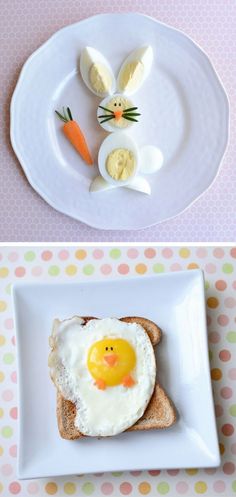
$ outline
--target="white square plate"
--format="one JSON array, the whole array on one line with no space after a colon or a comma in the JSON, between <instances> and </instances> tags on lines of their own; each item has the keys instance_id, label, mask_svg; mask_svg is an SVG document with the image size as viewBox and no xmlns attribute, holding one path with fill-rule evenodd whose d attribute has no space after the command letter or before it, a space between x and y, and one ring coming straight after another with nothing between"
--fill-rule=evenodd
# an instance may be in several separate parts
<instances>
[{"instance_id":1,"label":"white square plate","mask_svg":"<svg viewBox=\"0 0 236 497\"><path fill-rule=\"evenodd\" d=\"M210 467L219 465L220 461L209 368L203 275L201 271L196 270L152 277L68 284L24 284L14 286L13 292L17 337L19 380L19 445L18 474L19 478L28 478L123 470L154 469L189 467ZM88 438L76 441L63 441L58 432L56 418L56 390L50 379L47 362L49 350L48 339L51 332L52 321L56 316L62 319L75 315L93 315L98 317L135 315L144 316L156 322L163 329L163 339L157 351L158 378L172 399L178 411L178 420L175 426L167 430L127 433L111 438L100 439Z\"/></svg>"}]
</instances>

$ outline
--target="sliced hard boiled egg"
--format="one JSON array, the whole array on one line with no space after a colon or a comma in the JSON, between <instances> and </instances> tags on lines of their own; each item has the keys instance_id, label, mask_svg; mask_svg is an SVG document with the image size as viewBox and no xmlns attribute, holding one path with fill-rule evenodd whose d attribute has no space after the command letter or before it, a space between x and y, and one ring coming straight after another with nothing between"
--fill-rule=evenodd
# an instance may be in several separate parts
<instances>
[{"instance_id":1,"label":"sliced hard boiled egg","mask_svg":"<svg viewBox=\"0 0 236 497\"><path fill-rule=\"evenodd\" d=\"M109 183L100 175L98 175L92 182L90 186L90 192L93 193L101 191L105 191L110 190L116 188L116 186Z\"/></svg>"},{"instance_id":2,"label":"sliced hard boiled egg","mask_svg":"<svg viewBox=\"0 0 236 497\"><path fill-rule=\"evenodd\" d=\"M144 178L140 176L136 176L129 184L125 185L125 187L136 191L150 195L151 193L151 188L147 180ZM105 180L104 179L101 175L98 175L92 182L90 186L90 192L92 193L96 193L98 192L111 190L117 187L116 185L112 185Z\"/></svg>"},{"instance_id":3,"label":"sliced hard boiled egg","mask_svg":"<svg viewBox=\"0 0 236 497\"><path fill-rule=\"evenodd\" d=\"M126 185L126 188L132 189L145 194L150 195L151 193L151 189L150 185L146 179L141 176L136 176L130 183Z\"/></svg>"},{"instance_id":4,"label":"sliced hard boiled egg","mask_svg":"<svg viewBox=\"0 0 236 497\"><path fill-rule=\"evenodd\" d=\"M154 173L160 169L162 167L163 163L163 155L160 149L154 146L145 146L140 149L140 164L139 171L144 174L150 174Z\"/></svg>"},{"instance_id":5,"label":"sliced hard boiled egg","mask_svg":"<svg viewBox=\"0 0 236 497\"><path fill-rule=\"evenodd\" d=\"M103 142L100 148L98 156L98 165L100 173L106 181L112 185L119 186L124 186L131 182L135 176L139 165L139 154L137 146L134 140L126 133L115 133L108 136Z\"/></svg>"},{"instance_id":6,"label":"sliced hard boiled egg","mask_svg":"<svg viewBox=\"0 0 236 497\"><path fill-rule=\"evenodd\" d=\"M119 131L128 129L138 121L140 115L138 109L131 100L123 95L119 94L115 94L115 95L107 97L102 101L98 108L97 114L98 122L106 131L111 132Z\"/></svg>"},{"instance_id":7,"label":"sliced hard boiled egg","mask_svg":"<svg viewBox=\"0 0 236 497\"><path fill-rule=\"evenodd\" d=\"M100 52L95 49L91 47L86 47L82 52L80 58L80 71L84 82L89 89L95 94L100 97L104 97L113 93L114 93L116 86L114 75L112 69L110 65L106 59Z\"/></svg>"},{"instance_id":8,"label":"sliced hard boiled egg","mask_svg":"<svg viewBox=\"0 0 236 497\"><path fill-rule=\"evenodd\" d=\"M118 84L117 82L118 91L127 95L131 95L137 91L141 86L145 80L148 75L150 71L153 59L153 51L151 46L145 46L137 49L132 52L126 59L122 65L118 77Z\"/></svg>"}]
</instances>

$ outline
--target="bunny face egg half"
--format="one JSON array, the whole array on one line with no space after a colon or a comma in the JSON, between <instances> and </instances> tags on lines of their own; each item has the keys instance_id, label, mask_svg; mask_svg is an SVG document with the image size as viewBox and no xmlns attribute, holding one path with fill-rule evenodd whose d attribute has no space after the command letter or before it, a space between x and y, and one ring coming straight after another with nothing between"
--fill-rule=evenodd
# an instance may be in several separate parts
<instances>
[{"instance_id":1,"label":"bunny face egg half","mask_svg":"<svg viewBox=\"0 0 236 497\"><path fill-rule=\"evenodd\" d=\"M126 323L113 318L91 320L85 325L82 318L74 318L57 323L52 334L53 350L49 359L49 363L53 380L63 396L74 403L76 407L75 427L83 434L89 436L111 436L123 432L135 423L143 414L151 398L155 385L156 365L153 347L148 336L142 327L136 323Z\"/></svg>"},{"instance_id":2,"label":"bunny face egg half","mask_svg":"<svg viewBox=\"0 0 236 497\"><path fill-rule=\"evenodd\" d=\"M137 123L131 119L136 119L138 122L138 116L136 116L137 108L131 100L124 95L119 94L115 94L115 95L107 97L102 101L98 108L97 113L97 118L99 123L106 131L110 132L121 131L127 129Z\"/></svg>"}]
</instances>

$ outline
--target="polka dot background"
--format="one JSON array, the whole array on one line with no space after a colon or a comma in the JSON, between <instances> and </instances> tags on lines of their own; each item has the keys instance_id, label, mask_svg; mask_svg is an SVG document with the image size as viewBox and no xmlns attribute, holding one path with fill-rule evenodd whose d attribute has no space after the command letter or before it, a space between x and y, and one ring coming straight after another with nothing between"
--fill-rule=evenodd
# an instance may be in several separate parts
<instances>
[{"instance_id":1,"label":"polka dot background","mask_svg":"<svg viewBox=\"0 0 236 497\"><path fill-rule=\"evenodd\" d=\"M14 495L21 497L34 496L38 497L79 495L83 497L90 496L126 496L162 495L191 497L201 495L213 497L220 495L230 497L236 496L236 257L236 248L192 247L101 247L94 247L0 248L0 447L0 497L10 497ZM81 281L114 278L125 279L131 276L143 279L148 275L172 271L189 270L200 268L204 270L206 282L206 299L212 384L214 393L216 415L222 461L220 468L200 469L193 468L184 470L173 469L166 471L159 470L120 472L34 480L18 481L16 475L17 441L17 384L15 336L11 299L11 283L18 281Z\"/></svg>"},{"instance_id":2,"label":"polka dot background","mask_svg":"<svg viewBox=\"0 0 236 497\"><path fill-rule=\"evenodd\" d=\"M207 242L211 240L218 242L235 240L236 180L235 158L236 154L236 101L235 97L236 75L236 40L235 31L236 15L235 0L74 0L10 0L1 2L0 29L1 36L0 81L3 120L0 129L0 148L1 152L0 171L0 237L2 241L60 241L64 242L91 241L132 241L151 242L149 241L178 242L187 240ZM57 212L44 202L29 185L11 148L9 138L9 104L21 67L30 54L52 35L58 29L92 15L104 12L122 12L126 11L142 12L185 32L206 51L223 82L230 101L231 113L231 140L221 170L215 182L200 199L175 219L167 221L155 227L139 231L121 232L96 230ZM22 274L21 265L17 271Z\"/></svg>"}]
</instances>

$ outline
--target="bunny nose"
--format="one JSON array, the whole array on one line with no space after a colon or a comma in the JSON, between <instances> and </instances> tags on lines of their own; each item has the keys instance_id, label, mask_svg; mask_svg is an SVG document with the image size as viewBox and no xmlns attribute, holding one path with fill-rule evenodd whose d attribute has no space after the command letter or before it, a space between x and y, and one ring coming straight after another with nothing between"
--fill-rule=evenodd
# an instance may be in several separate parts
<instances>
[{"instance_id":1,"label":"bunny nose","mask_svg":"<svg viewBox=\"0 0 236 497\"><path fill-rule=\"evenodd\" d=\"M117 361L118 357L116 354L111 354L109 355L105 355L104 358L105 362L111 367L113 367Z\"/></svg>"},{"instance_id":2,"label":"bunny nose","mask_svg":"<svg viewBox=\"0 0 236 497\"><path fill-rule=\"evenodd\" d=\"M123 113L123 111L121 110L116 110L118 111L114 111L115 119L118 120L122 117Z\"/></svg>"}]
</instances>

